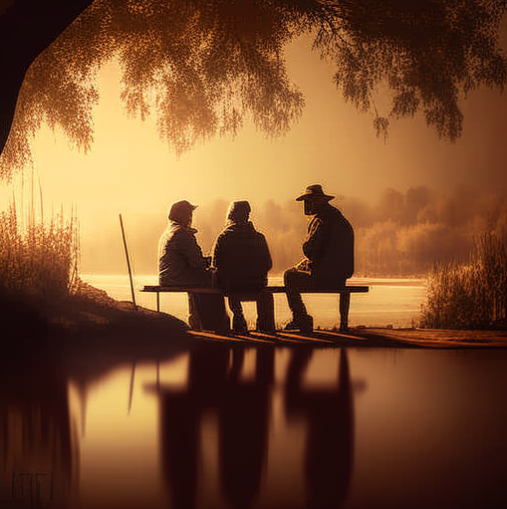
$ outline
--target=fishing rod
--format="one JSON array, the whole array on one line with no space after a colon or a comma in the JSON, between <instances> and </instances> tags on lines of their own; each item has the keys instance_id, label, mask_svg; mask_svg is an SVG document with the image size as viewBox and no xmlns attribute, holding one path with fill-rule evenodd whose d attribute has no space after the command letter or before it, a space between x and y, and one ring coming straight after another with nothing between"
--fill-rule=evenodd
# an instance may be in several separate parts
<instances>
[{"instance_id":1,"label":"fishing rod","mask_svg":"<svg viewBox=\"0 0 507 509\"><path fill-rule=\"evenodd\" d=\"M131 268L128 251L126 239L123 222L121 212L119 218L124 246L127 264L129 276L132 299L135 311L137 311L137 307L135 297L135 296L132 273Z\"/></svg>"}]
</instances>

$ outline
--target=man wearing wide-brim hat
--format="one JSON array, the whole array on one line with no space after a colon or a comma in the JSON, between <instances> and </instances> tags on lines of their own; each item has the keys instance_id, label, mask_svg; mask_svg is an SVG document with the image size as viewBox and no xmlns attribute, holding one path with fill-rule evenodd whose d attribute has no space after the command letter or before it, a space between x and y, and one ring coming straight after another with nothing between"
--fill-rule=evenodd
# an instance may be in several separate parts
<instances>
[{"instance_id":1,"label":"man wearing wide-brim hat","mask_svg":"<svg viewBox=\"0 0 507 509\"><path fill-rule=\"evenodd\" d=\"M304 193L295 199L303 202L305 215L314 216L309 225L306 239L302 247L305 258L293 268L287 270L284 275L284 281L288 302L294 319L286 325L286 329L297 329L303 332L309 332L313 330L313 318L308 314L300 293L305 290L338 289L344 286L347 278L351 277L354 271L354 234L352 226L339 210L328 202L335 197L325 194L320 184L315 184L307 187ZM348 330L348 311L350 303L350 297L347 293L340 296L340 313L341 317L340 330Z\"/></svg>"}]
</instances>

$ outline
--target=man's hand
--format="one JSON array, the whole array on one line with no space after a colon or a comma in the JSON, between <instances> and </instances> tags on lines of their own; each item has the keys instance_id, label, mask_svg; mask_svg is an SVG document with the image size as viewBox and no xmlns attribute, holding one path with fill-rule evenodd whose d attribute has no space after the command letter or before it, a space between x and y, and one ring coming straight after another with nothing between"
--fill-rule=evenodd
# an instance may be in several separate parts
<instances>
[{"instance_id":1,"label":"man's hand","mask_svg":"<svg viewBox=\"0 0 507 509\"><path fill-rule=\"evenodd\" d=\"M311 269L311 263L309 259L306 258L302 260L295 266L296 269L301 271L305 271L309 272Z\"/></svg>"}]
</instances>

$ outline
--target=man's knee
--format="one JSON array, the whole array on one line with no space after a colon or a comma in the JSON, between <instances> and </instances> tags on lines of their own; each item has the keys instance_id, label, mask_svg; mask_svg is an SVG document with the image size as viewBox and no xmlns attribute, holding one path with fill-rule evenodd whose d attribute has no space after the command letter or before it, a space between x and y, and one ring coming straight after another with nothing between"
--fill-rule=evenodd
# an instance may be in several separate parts
<instances>
[{"instance_id":1,"label":"man's knee","mask_svg":"<svg viewBox=\"0 0 507 509\"><path fill-rule=\"evenodd\" d=\"M292 286L297 276L298 272L296 268L292 267L293 268L287 269L284 273L284 283L285 287Z\"/></svg>"}]
</instances>

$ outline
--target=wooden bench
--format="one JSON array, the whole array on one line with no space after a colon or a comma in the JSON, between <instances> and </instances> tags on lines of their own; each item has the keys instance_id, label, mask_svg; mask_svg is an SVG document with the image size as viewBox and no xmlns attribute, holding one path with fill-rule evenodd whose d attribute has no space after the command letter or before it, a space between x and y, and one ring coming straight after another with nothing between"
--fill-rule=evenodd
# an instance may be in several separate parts
<instances>
[{"instance_id":1,"label":"wooden bench","mask_svg":"<svg viewBox=\"0 0 507 509\"><path fill-rule=\"evenodd\" d=\"M156 293L157 311L160 312L160 293L195 293L212 294L223 293L221 289L214 287L201 287L179 286L170 286L146 285L139 291L146 292ZM304 290L300 292L303 294L307 294L311 293L318 294L345 294L349 295L352 293L366 293L370 290L368 286L353 285L349 285L342 288L333 289ZM285 293L285 286L267 286L264 291L272 293ZM245 294L243 300L255 300L252 293L252 298L250 299ZM346 312L348 313L348 308Z\"/></svg>"}]
</instances>

